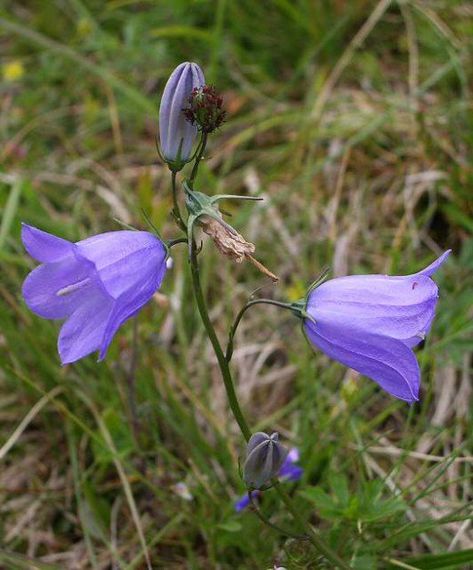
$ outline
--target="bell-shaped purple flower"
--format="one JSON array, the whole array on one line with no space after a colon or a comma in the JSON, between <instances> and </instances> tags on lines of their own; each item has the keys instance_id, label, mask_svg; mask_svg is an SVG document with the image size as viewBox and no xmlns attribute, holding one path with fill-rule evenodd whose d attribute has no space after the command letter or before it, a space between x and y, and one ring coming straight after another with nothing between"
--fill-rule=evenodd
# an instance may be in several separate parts
<instances>
[{"instance_id":1,"label":"bell-shaped purple flower","mask_svg":"<svg viewBox=\"0 0 473 570\"><path fill-rule=\"evenodd\" d=\"M304 321L305 332L312 343L330 357L372 379L393 396L411 403L418 400L420 381L420 370L412 348L423 340L431 327L438 298L438 289L431 277L450 254L448 250L428 267L416 274L405 276L367 275L342 277L327 281L309 292L305 309L308 316Z\"/></svg>"},{"instance_id":2,"label":"bell-shaped purple flower","mask_svg":"<svg viewBox=\"0 0 473 570\"><path fill-rule=\"evenodd\" d=\"M172 169L179 170L190 157L194 141L197 134L197 126L192 124L187 120L183 111L193 90L204 86L205 82L203 72L197 64L188 62L183 62L172 73L164 89L159 112L159 131L161 152L165 160L171 164Z\"/></svg>"},{"instance_id":3,"label":"bell-shaped purple flower","mask_svg":"<svg viewBox=\"0 0 473 570\"><path fill-rule=\"evenodd\" d=\"M123 323L138 312L160 286L165 273L167 252L163 243L151 233L142 231L115 231L101 234L73 243L25 224L22 228L22 241L30 256L43 263L28 275L23 285L23 295L27 305L34 312L45 319L66 319L61 329L58 340L59 355L63 364L73 362L95 351L100 350L99 361L104 358L114 335Z\"/></svg>"}]
</instances>

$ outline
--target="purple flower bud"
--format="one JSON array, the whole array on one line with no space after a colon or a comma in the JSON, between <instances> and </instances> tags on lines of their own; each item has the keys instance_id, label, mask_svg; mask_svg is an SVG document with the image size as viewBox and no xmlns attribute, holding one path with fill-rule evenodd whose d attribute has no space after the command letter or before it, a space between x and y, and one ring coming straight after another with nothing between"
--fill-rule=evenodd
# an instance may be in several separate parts
<instances>
[{"instance_id":1,"label":"purple flower bud","mask_svg":"<svg viewBox=\"0 0 473 570\"><path fill-rule=\"evenodd\" d=\"M189 123L184 116L183 110L194 89L199 88L205 84L203 72L197 64L188 62L183 62L175 69L169 78L164 90L159 111L159 130L161 151L165 160L171 164L173 169L180 169L191 156L192 148L197 132L197 127Z\"/></svg>"},{"instance_id":2,"label":"purple flower bud","mask_svg":"<svg viewBox=\"0 0 473 570\"><path fill-rule=\"evenodd\" d=\"M258 432L252 435L247 445L247 455L243 470L243 478L248 488L253 489L259 489L272 478L277 476L281 467L286 459L287 451L278 441L279 437L277 433L274 433L270 436L263 432Z\"/></svg>"},{"instance_id":3,"label":"purple flower bud","mask_svg":"<svg viewBox=\"0 0 473 570\"><path fill-rule=\"evenodd\" d=\"M281 481L290 482L294 482L300 480L303 474L303 468L297 465L299 458L299 452L297 448L291 448L287 454L285 459L277 475ZM234 505L236 512L240 512L249 506L250 501L247 493L236 501ZM262 494L257 489L251 492L252 499L256 499Z\"/></svg>"},{"instance_id":4,"label":"purple flower bud","mask_svg":"<svg viewBox=\"0 0 473 570\"><path fill-rule=\"evenodd\" d=\"M447 258L451 251L447 251L428 267L416 274L405 276L367 275L343 277L327 281L309 293L305 310L309 318L304 319L304 327L309 340L330 357L372 379L393 396L411 403L418 400L420 381L420 370L412 348L423 340L431 327L438 298L438 289L431 277Z\"/></svg>"},{"instance_id":5,"label":"purple flower bud","mask_svg":"<svg viewBox=\"0 0 473 570\"><path fill-rule=\"evenodd\" d=\"M27 305L34 312L45 319L66 319L59 334L58 348L62 364L73 362L99 349L101 361L104 357L115 333L125 321L136 314L158 289L166 272L166 249L163 243L151 233L142 231L117 231L100 234L78 242L73 243L24 224L22 230L23 243L30 256L43 263L28 275L23 285L23 295Z\"/></svg>"}]
</instances>

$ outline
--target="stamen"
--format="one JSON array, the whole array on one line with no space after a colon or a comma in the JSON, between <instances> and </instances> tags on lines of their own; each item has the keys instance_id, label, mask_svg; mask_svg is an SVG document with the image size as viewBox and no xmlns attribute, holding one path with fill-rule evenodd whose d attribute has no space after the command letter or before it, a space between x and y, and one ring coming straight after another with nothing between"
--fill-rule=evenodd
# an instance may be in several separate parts
<instances>
[{"instance_id":1,"label":"stamen","mask_svg":"<svg viewBox=\"0 0 473 570\"><path fill-rule=\"evenodd\" d=\"M91 278L86 278L82 280L67 286L61 289L56 292L56 296L64 296L74 292L75 291L83 287L89 283L90 279Z\"/></svg>"}]
</instances>

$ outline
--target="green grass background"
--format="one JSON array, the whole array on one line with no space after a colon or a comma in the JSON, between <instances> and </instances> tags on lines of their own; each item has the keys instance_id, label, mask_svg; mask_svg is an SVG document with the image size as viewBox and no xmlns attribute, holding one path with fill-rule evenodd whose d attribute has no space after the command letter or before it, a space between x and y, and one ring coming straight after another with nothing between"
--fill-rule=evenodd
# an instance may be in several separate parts
<instances>
[{"instance_id":1,"label":"green grass background","mask_svg":"<svg viewBox=\"0 0 473 570\"><path fill-rule=\"evenodd\" d=\"M196 185L201 191L263 194L263 204L232 206L232 224L257 246L256 257L281 278L274 288L251 266L220 258L210 242L203 245L203 280L218 332L223 341L233 316L255 288L280 300L297 300L326 264L335 275L375 272L405 274L419 270L448 247L454 254L436 277L441 293L434 328L418 354L422 369L422 398L412 408L382 392L372 382L311 351L292 316L273 307L256 307L249 313L237 335L233 368L242 402L254 429L277 430L287 444L300 447L304 481L290 489L298 508L338 553L358 569L473 568L472 481L472 348L473 219L471 62L473 11L467 0L346 1L342 0L25 0L0 2L0 162L0 567L7 569L145 569L145 551L156 569L267 569L279 564L289 569L329 567L303 542L290 540L265 527L251 512L235 514L232 503L243 490L237 467L244 443L228 410L216 362L194 306L185 251L173 248L174 265L159 296L117 334L105 363L97 364L94 356L61 368L56 350L57 323L42 320L28 311L21 297L21 283L34 264L24 252L19 236L21 220L71 240L120 227L114 218L145 228L143 208L167 239L178 235L171 219L168 170L156 159L155 144L159 98L170 71L183 60L197 61L224 95L229 120L212 139ZM274 523L294 531L293 521L270 491L261 506ZM136 422L129 393L130 377L136 382ZM182 499L174 485L185 482L193 500Z\"/></svg>"}]
</instances>

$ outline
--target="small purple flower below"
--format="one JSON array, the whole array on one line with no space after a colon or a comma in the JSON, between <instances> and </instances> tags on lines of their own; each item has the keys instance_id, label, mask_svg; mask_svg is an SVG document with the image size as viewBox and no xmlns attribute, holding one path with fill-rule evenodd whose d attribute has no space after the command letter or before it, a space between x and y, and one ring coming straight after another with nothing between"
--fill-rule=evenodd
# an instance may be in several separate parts
<instances>
[{"instance_id":1,"label":"small purple flower below","mask_svg":"<svg viewBox=\"0 0 473 570\"><path fill-rule=\"evenodd\" d=\"M296 447L289 450L289 451L283 464L279 470L278 477L280 481L296 481L300 480L303 474L303 468L297 465L299 458L299 451ZM250 504L248 493L235 502L234 507L236 512L240 512ZM251 493L253 499L261 495L261 491L256 490Z\"/></svg>"},{"instance_id":2,"label":"small purple flower below","mask_svg":"<svg viewBox=\"0 0 473 570\"><path fill-rule=\"evenodd\" d=\"M431 327L438 298L438 287L431 278L450 254L450 249L425 269L415 274L406 276L368 275L342 277L327 281L309 293L305 310L310 318L304 319L304 328L310 342L330 357L372 379L393 396L411 403L418 400L420 381L420 370L412 349L424 339Z\"/></svg>"},{"instance_id":3,"label":"small purple flower below","mask_svg":"<svg viewBox=\"0 0 473 570\"><path fill-rule=\"evenodd\" d=\"M119 327L128 319L136 314L151 297L160 286L166 271L166 249L163 243L151 233L142 231L117 231L100 234L78 242L73 243L23 223L22 232L23 243L30 256L43 263L28 275L23 285L23 296L29 308L38 315L47 319L66 319L61 329L58 340L58 351L63 364L74 362L95 351L100 350L99 360L103 359L112 340Z\"/></svg>"}]
</instances>

